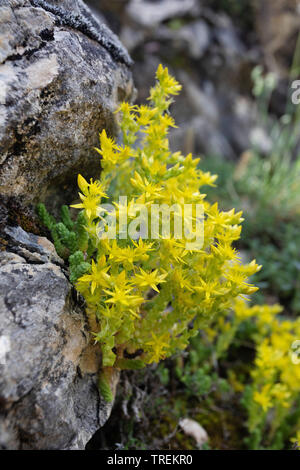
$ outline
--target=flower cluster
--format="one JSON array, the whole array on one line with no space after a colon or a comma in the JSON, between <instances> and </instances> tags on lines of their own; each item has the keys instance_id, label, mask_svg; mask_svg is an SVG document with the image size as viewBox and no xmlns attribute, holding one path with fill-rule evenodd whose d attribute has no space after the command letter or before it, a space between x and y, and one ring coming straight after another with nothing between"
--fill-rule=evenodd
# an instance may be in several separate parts
<instances>
[{"instance_id":1,"label":"flower cluster","mask_svg":"<svg viewBox=\"0 0 300 470\"><path fill-rule=\"evenodd\" d=\"M80 217L84 219L84 227L88 239L84 248L72 254L71 274L77 289L86 300L87 310L95 340L100 344L102 353L102 367L134 368L162 360L180 349L186 348L190 338L196 335L199 329L213 319L219 312L228 311L236 298L250 294L257 289L246 280L260 269L255 262L244 265L232 244L239 239L241 231L242 213L220 211L217 204L212 205L205 199L204 186L214 184L216 177L199 169L199 160L170 150L168 138L169 129L176 126L168 111L173 96L178 94L181 87L160 64L156 74L157 82L150 92L149 105L135 106L123 102L119 110L122 145L117 144L104 130L100 135L100 148L95 150L101 155L101 180L87 181L79 174L78 181L81 202L72 206L82 210ZM168 236L131 238L127 227L136 215L136 207L142 205L150 208L157 204L171 206L175 204L179 211L183 211L186 204L195 205L202 204L204 211L203 243L200 250L187 250L185 236L179 239L174 232L175 211L170 214L172 228ZM104 205L105 201L115 205L118 236L114 240L99 236L97 229L99 222L106 222L110 216ZM128 202L126 206L119 202L119 197L126 195ZM77 257L81 267L79 271L74 261ZM190 213L191 224L195 219L195 213Z\"/></svg>"},{"instance_id":2,"label":"flower cluster","mask_svg":"<svg viewBox=\"0 0 300 470\"><path fill-rule=\"evenodd\" d=\"M296 426L300 427L299 411L300 379L300 366L299 361L293 361L293 353L292 346L295 341L300 338L300 318L294 321L279 318L275 316L265 323L263 319L257 317L258 331L254 339L256 343L256 356L253 370L251 374L253 383L245 391L245 403L249 413L248 426L250 433L257 436L260 430L262 435L269 426L269 435L271 439L283 432L284 426L290 418L292 430L292 417L294 410L299 418L294 417Z\"/></svg>"},{"instance_id":3,"label":"flower cluster","mask_svg":"<svg viewBox=\"0 0 300 470\"><path fill-rule=\"evenodd\" d=\"M86 228L95 251L92 256L90 271L76 281L76 287L84 296L88 305L89 315L94 315L97 320L98 329L95 333L95 338L101 345L103 356L103 366L114 366L119 359L126 355L139 353L139 359L145 363L156 362L187 346L189 338L195 335L201 326L220 311L229 308L236 297L254 292L255 288L247 283L247 278L259 269L255 262L245 265L241 264L238 255L232 247L232 242L240 237L242 214L234 211L221 212L216 204L210 205L201 191L204 185L213 185L216 178L198 168L199 160L170 151L167 137L169 128L176 126L167 111L172 101L171 96L179 92L180 86L168 73L167 69L159 66L156 76L157 82L150 94L150 106L134 106L124 103L120 106L121 123L124 146L119 146L103 130L100 136L100 150L102 170L101 181L88 182L79 174L78 181L82 203L73 207L83 208L86 219ZM170 238L140 240L124 239L110 240L97 238L96 228L98 210L103 198L109 197L113 203L124 193L128 199L128 220L130 220L130 208L137 204L175 204L179 205L203 203L205 212L204 245L201 250L190 252L185 249L185 241L176 239L171 232ZM124 208L116 204L118 224Z\"/></svg>"},{"instance_id":4,"label":"flower cluster","mask_svg":"<svg viewBox=\"0 0 300 470\"><path fill-rule=\"evenodd\" d=\"M242 392L242 401L247 410L248 416L247 426L249 431L248 446L254 449L261 449L263 445L267 447L282 448L293 429L299 436L300 422L300 405L299 401L300 389L300 361L299 357L300 341L300 318L292 319L287 319L281 316L282 307L278 305L259 305L249 306L245 300L236 298L231 314L225 311L216 318L214 324L203 329L215 353L216 358L225 357L232 345L237 343L238 334L244 331L245 339L255 352L254 364L248 364L248 373L237 375L232 368L228 373L229 380L234 390L238 393Z\"/></svg>"}]
</instances>

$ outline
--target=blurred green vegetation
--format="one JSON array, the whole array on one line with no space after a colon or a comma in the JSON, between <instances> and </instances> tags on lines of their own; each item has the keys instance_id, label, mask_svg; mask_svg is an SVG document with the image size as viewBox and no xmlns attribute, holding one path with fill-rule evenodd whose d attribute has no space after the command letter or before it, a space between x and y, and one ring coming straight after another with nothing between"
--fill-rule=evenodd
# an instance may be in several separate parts
<instances>
[{"instance_id":1,"label":"blurred green vegetation","mask_svg":"<svg viewBox=\"0 0 300 470\"><path fill-rule=\"evenodd\" d=\"M264 77L261 67L257 67L253 72L254 87L253 91L256 96L260 114L260 125L266 127L270 141L270 151L265 155L261 155L255 146L243 154L237 163L217 157L207 157L200 163L205 170L218 174L217 187L207 189L208 197L214 200L221 200L225 210L231 207L244 211L245 218L241 240L239 247L250 258L254 257L263 268L252 280L261 288L255 299L263 302L270 297L283 304L290 314L300 314L300 151L298 147L299 133L299 107L287 108L286 114L277 120L272 119L268 111L271 95L276 85L274 77L270 74Z\"/></svg>"}]
</instances>

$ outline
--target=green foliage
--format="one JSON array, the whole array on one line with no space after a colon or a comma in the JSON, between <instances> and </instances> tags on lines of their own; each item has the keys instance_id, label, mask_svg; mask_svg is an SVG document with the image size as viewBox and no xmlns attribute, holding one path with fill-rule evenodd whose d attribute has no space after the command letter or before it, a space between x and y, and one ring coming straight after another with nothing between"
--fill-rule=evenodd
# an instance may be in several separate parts
<instances>
[{"instance_id":1,"label":"green foliage","mask_svg":"<svg viewBox=\"0 0 300 470\"><path fill-rule=\"evenodd\" d=\"M141 369L145 367L145 363L141 360L135 359L129 359L119 358L121 359L117 359L115 363L115 367L121 369L126 370L136 370Z\"/></svg>"},{"instance_id":2,"label":"green foliage","mask_svg":"<svg viewBox=\"0 0 300 470\"><path fill-rule=\"evenodd\" d=\"M90 264L85 261L84 260L84 256L82 251L76 251L76 252L72 254L69 258L70 276L70 282L74 282L83 275L90 270L91 266Z\"/></svg>"},{"instance_id":3,"label":"green foliage","mask_svg":"<svg viewBox=\"0 0 300 470\"><path fill-rule=\"evenodd\" d=\"M274 119L270 112L270 103L273 92L277 84L277 78L271 73L264 76L262 67L253 68L252 77L254 83L253 93L256 98L259 112L259 118L258 125L265 129L269 136L269 149L265 159L260 155L254 139L251 151L245 161L242 160L237 171L236 178L240 193L249 196L256 205L257 209L265 212L269 209L277 220L286 220L299 213L300 193L299 189L300 167L300 159L297 146L299 139L298 127L300 118L299 107L291 107L289 101L286 107L286 113L279 119Z\"/></svg>"},{"instance_id":4,"label":"green foliage","mask_svg":"<svg viewBox=\"0 0 300 470\"><path fill-rule=\"evenodd\" d=\"M294 195L289 201L286 209L281 204L281 211L276 210L280 206L267 204L262 193L258 201L259 191L255 191L251 185L251 181L255 178L252 172L252 166L248 166L243 177L239 182L233 178L235 168L233 163L211 158L204 161L203 168L220 174L219 188L212 188L207 191L208 195L212 200L217 199L222 200L222 204L225 209L233 205L238 209L247 210L247 218L243 225L243 236L239 244L240 248L251 257L255 256L259 264L263 266L262 270L254 275L253 281L260 289L255 295L255 299L261 303L265 301L265 296L272 296L285 305L289 311L295 314L300 314L299 290L300 268L300 215L296 212L294 204L299 198ZM256 186L264 181L255 171ZM294 168L289 169L294 178L295 173ZM294 205L294 212L287 212ZM300 194L300 188L298 184L298 194Z\"/></svg>"},{"instance_id":5,"label":"green foliage","mask_svg":"<svg viewBox=\"0 0 300 470\"><path fill-rule=\"evenodd\" d=\"M39 217L42 223L51 231L56 223L56 222L53 216L50 215L47 211L44 204L41 203L37 205L36 210Z\"/></svg>"},{"instance_id":6,"label":"green foliage","mask_svg":"<svg viewBox=\"0 0 300 470\"><path fill-rule=\"evenodd\" d=\"M243 300L237 300L231 313L225 311L209 326L203 327L198 336L192 339L187 353L159 365L155 373L163 389L156 385L151 390L151 404L147 410L148 419L157 420L156 425L151 427L151 435L138 428L137 433L143 432L148 448L152 448L151 437L156 439L164 428L164 435L171 435L177 421L183 416L190 416L204 426L210 438L209 444L210 448L267 449L279 449L290 448L300 426L300 403L299 399L300 385L300 367L292 362L289 353L291 343L300 336L300 320L282 320L280 306L257 306L249 307ZM174 449L180 439L180 433L174 433L169 445ZM188 449L186 441L183 448ZM152 377L151 383L157 383Z\"/></svg>"},{"instance_id":7,"label":"green foliage","mask_svg":"<svg viewBox=\"0 0 300 470\"><path fill-rule=\"evenodd\" d=\"M99 374L98 385L98 387L100 392L102 396L106 402L112 402L113 400L113 394L111 390L110 384L107 376L104 371Z\"/></svg>"},{"instance_id":8,"label":"green foliage","mask_svg":"<svg viewBox=\"0 0 300 470\"><path fill-rule=\"evenodd\" d=\"M192 395L197 397L204 396L208 394L212 391L214 386L221 391L228 391L228 385L224 379L219 378L217 374L213 372L210 364L206 363L202 363L196 365L193 360L193 355L194 351L192 349L189 359L186 363L184 367L180 367L177 365L176 369L176 374L178 379L185 385L186 389L185 395Z\"/></svg>"},{"instance_id":9,"label":"green foliage","mask_svg":"<svg viewBox=\"0 0 300 470\"><path fill-rule=\"evenodd\" d=\"M272 74L264 75L261 67L256 67L252 75L254 83L253 93L256 97L260 114L259 124L268 130L270 141L270 149L267 155L261 156L254 144L252 149L244 153L236 166L231 162L227 162L220 158L208 158L202 163L205 169L219 174L218 187L207 189L208 196L213 200L222 200L222 204L225 209L233 206L247 212L247 217L243 225L243 237L239 246L251 256L254 254L259 263L264 268L254 276L254 282L261 288L256 297L259 302L263 302L266 295L276 298L295 314L300 314L299 290L300 268L300 229L300 157L297 151L299 120L299 106L292 109L287 105L286 114L276 121L270 114L269 105L272 93L276 85L276 81Z\"/></svg>"},{"instance_id":10,"label":"green foliage","mask_svg":"<svg viewBox=\"0 0 300 470\"><path fill-rule=\"evenodd\" d=\"M81 212L80 212L77 218L76 225L76 229L78 245L78 249L84 252L88 250L88 244L89 238L88 234L86 230L86 221L85 216L83 211Z\"/></svg>"},{"instance_id":11,"label":"green foliage","mask_svg":"<svg viewBox=\"0 0 300 470\"><path fill-rule=\"evenodd\" d=\"M267 292L276 297L296 315L300 315L300 252L299 248L300 244L300 220L298 224L289 223L277 225L276 232L264 234L263 240L258 238L250 238L248 244L251 253L255 253L259 261L264 266L263 270L255 275L256 284L261 288L260 292L256 294L261 303L263 300L263 293ZM275 229L274 225L270 225L268 233ZM276 241L274 245L274 237Z\"/></svg>"},{"instance_id":12,"label":"green foliage","mask_svg":"<svg viewBox=\"0 0 300 470\"><path fill-rule=\"evenodd\" d=\"M71 218L68 206L64 205L61 208L61 218L62 222L69 231L72 231L74 227L74 223Z\"/></svg>"},{"instance_id":13,"label":"green foliage","mask_svg":"<svg viewBox=\"0 0 300 470\"><path fill-rule=\"evenodd\" d=\"M82 276L91 269L91 265L85 261L85 256L83 251L81 251L82 247L86 248L88 236L85 228L86 222L85 217L83 212L80 211L75 224L71 219L68 207L64 205L61 209L61 221L57 222L53 216L48 213L44 204L41 203L37 205L36 211L41 221L50 231L58 255L65 259L69 259L70 275L70 281L75 282L78 278Z\"/></svg>"}]
</instances>

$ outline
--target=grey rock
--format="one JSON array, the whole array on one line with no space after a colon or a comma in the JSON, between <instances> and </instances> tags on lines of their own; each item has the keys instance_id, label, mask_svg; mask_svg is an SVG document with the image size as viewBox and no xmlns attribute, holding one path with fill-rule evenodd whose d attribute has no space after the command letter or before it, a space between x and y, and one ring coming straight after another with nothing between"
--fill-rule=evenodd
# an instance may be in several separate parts
<instances>
[{"instance_id":1,"label":"grey rock","mask_svg":"<svg viewBox=\"0 0 300 470\"><path fill-rule=\"evenodd\" d=\"M112 135L117 129L115 111L121 100L131 98L133 90L129 56L116 37L87 8L81 0L48 0L0 0L0 444L1 449L83 449L94 434L108 419L112 406L101 399L97 385L100 362L100 349L93 344L82 301L69 283L67 268L56 253L53 245L46 238L26 232L20 225L37 230L30 211L31 204L44 200L54 207L71 201L77 193L76 177L80 170L86 177L95 175L100 171L99 159L94 156L92 147L98 144L98 133L103 127ZM116 372L113 385L115 389L118 379Z\"/></svg>"},{"instance_id":2,"label":"grey rock","mask_svg":"<svg viewBox=\"0 0 300 470\"><path fill-rule=\"evenodd\" d=\"M40 237L30 233L25 232L20 226L12 227L8 226L3 230L8 240L8 248L15 251L18 254L30 262L41 262L39 263L51 262L62 266L64 262L57 254L53 245L46 237Z\"/></svg>"},{"instance_id":3,"label":"grey rock","mask_svg":"<svg viewBox=\"0 0 300 470\"><path fill-rule=\"evenodd\" d=\"M120 33L120 37L122 41L126 47L129 51L133 51L136 47L143 43L145 39L146 35L144 30L142 29L135 29L125 24L122 29Z\"/></svg>"},{"instance_id":4,"label":"grey rock","mask_svg":"<svg viewBox=\"0 0 300 470\"><path fill-rule=\"evenodd\" d=\"M173 30L166 26L161 25L157 30L154 36L156 41L167 41L168 47L170 47L173 53L186 55L192 59L200 59L207 49L210 43L210 32L209 28L205 22L201 20L195 20L176 30ZM135 40L140 39L136 33Z\"/></svg>"},{"instance_id":5,"label":"grey rock","mask_svg":"<svg viewBox=\"0 0 300 470\"><path fill-rule=\"evenodd\" d=\"M236 155L239 156L250 147L250 140L249 136L252 128L257 120L257 111L251 99L239 95L232 90L229 91L227 100L221 112L221 125L222 131L236 151Z\"/></svg>"},{"instance_id":6,"label":"grey rock","mask_svg":"<svg viewBox=\"0 0 300 470\"><path fill-rule=\"evenodd\" d=\"M185 71L180 71L178 75L180 82L183 86L185 98L187 101L190 109L194 114L202 116L207 120L213 124L217 124L219 121L218 106L217 101L214 96L214 89L208 94L197 85Z\"/></svg>"},{"instance_id":7,"label":"grey rock","mask_svg":"<svg viewBox=\"0 0 300 470\"><path fill-rule=\"evenodd\" d=\"M83 449L90 438L106 422L111 410L111 405L102 401L97 388L97 375L100 363L99 350L91 345L89 329L83 312L72 299L70 285L61 268L49 261L37 264L32 264L17 254L10 252L0 252L0 338L5 339L9 346L4 357L0 355L0 449ZM44 246L39 237L29 234L25 235L20 229L9 228L7 232L29 248L39 246L44 255L50 257L55 248L47 241Z\"/></svg>"},{"instance_id":8,"label":"grey rock","mask_svg":"<svg viewBox=\"0 0 300 470\"><path fill-rule=\"evenodd\" d=\"M26 0L0 0L0 195L9 197L16 196L24 205L44 199L55 205L59 202L70 202L76 193L76 174L84 168L85 177L99 172L99 161L92 147L98 145L98 132L105 127L110 134L116 132L116 117L113 113L122 99L130 99L133 89L131 74L127 66L123 63L102 44L97 41L68 23L62 24L61 17ZM116 41L114 35L107 29L100 29L102 39L107 38L109 43ZM84 2L71 2L75 12ZM99 20L93 19L93 23L95 30ZM53 2L61 5L65 2Z\"/></svg>"},{"instance_id":9,"label":"grey rock","mask_svg":"<svg viewBox=\"0 0 300 470\"><path fill-rule=\"evenodd\" d=\"M215 127L212 123L208 121L203 117L192 117L187 124L183 124L179 128L174 130L170 135L170 145L173 151L182 150L185 154L192 153L195 155L202 153L206 155L214 155L227 158L231 157L233 153L233 150L229 142L219 129Z\"/></svg>"},{"instance_id":10,"label":"grey rock","mask_svg":"<svg viewBox=\"0 0 300 470\"><path fill-rule=\"evenodd\" d=\"M159 1L135 0L131 0L127 6L126 11L130 19L142 26L152 28L166 20L186 15L195 16L199 13L200 8L198 2L195 0L163 0Z\"/></svg>"},{"instance_id":11,"label":"grey rock","mask_svg":"<svg viewBox=\"0 0 300 470\"><path fill-rule=\"evenodd\" d=\"M193 149L196 155L201 152L223 155L228 158L236 158L250 146L249 135L257 117L251 110L251 70L257 62L257 49L249 47L244 41L237 24L233 23L229 16L202 6L196 14L192 8L180 18L181 14L174 11L173 16L164 16L164 20L153 21L150 27L121 17L121 37L136 59L133 69L135 83L139 93L139 102L145 101L153 82L153 77L159 62L169 67L170 71L183 85L182 90L172 106L171 111L179 128L170 133L172 148L184 151ZM159 10L158 16L166 2L155 1L149 8ZM167 21L173 18L179 21ZM241 101L246 101L246 107ZM245 114L242 108L246 108Z\"/></svg>"},{"instance_id":12,"label":"grey rock","mask_svg":"<svg viewBox=\"0 0 300 470\"><path fill-rule=\"evenodd\" d=\"M54 14L56 18L56 24L63 25L73 28L81 32L90 38L96 41L111 53L112 57L116 60L124 63L129 66L133 63L130 58L127 51L118 40L117 36L113 34L105 24L101 23L101 18L95 17L91 11L82 0L75 0L75 2L71 0L30 0L31 4L37 7L40 7L47 11Z\"/></svg>"},{"instance_id":13,"label":"grey rock","mask_svg":"<svg viewBox=\"0 0 300 470\"><path fill-rule=\"evenodd\" d=\"M271 138L268 134L266 130L261 127L257 127L252 128L250 135L250 140L253 148L255 148L260 154L265 155L269 155L271 152L273 148L273 142Z\"/></svg>"},{"instance_id":14,"label":"grey rock","mask_svg":"<svg viewBox=\"0 0 300 470\"><path fill-rule=\"evenodd\" d=\"M222 52L227 58L239 56L240 58L245 52L245 48L243 44L236 33L235 29L231 26L226 27L215 28L215 35L222 48Z\"/></svg>"},{"instance_id":15,"label":"grey rock","mask_svg":"<svg viewBox=\"0 0 300 470\"><path fill-rule=\"evenodd\" d=\"M199 20L192 22L181 28L178 32L179 39L186 43L189 56L193 59L200 59L209 46L210 40L210 31L206 23L202 20Z\"/></svg>"},{"instance_id":16,"label":"grey rock","mask_svg":"<svg viewBox=\"0 0 300 470\"><path fill-rule=\"evenodd\" d=\"M265 61L269 69L284 78L288 78L290 73L290 65L292 62L296 44L300 29L300 5L299 0L266 0L263 2L256 2L255 15L255 22L258 38L262 47Z\"/></svg>"}]
</instances>

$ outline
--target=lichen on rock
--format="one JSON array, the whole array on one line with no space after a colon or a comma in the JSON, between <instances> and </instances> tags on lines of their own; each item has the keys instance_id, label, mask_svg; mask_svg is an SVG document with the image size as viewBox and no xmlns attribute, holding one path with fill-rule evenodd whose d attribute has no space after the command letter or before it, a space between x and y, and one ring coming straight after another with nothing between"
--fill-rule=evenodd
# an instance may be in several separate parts
<instances>
[{"instance_id":1,"label":"lichen on rock","mask_svg":"<svg viewBox=\"0 0 300 470\"><path fill-rule=\"evenodd\" d=\"M113 113L122 99L129 99L133 89L131 74L127 66L101 44L70 26L62 25L54 14L39 7L33 7L30 1L13 0L0 0L0 90L0 194L8 196L16 196L25 204L46 198L52 201L52 194L56 193L55 200L59 200L59 190L70 197L74 194L76 175L79 169L85 168L87 174L91 173L96 164L92 148L96 144L99 130L105 127L111 134L116 131L115 117ZM102 32L102 37L118 46L116 37L105 27ZM120 51L124 48L119 43Z\"/></svg>"}]
</instances>

